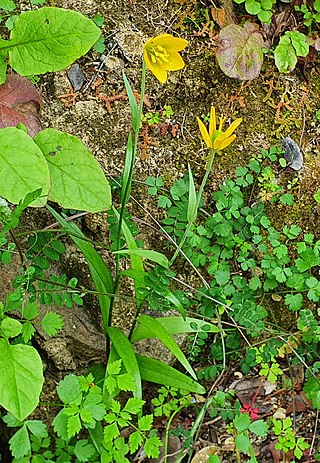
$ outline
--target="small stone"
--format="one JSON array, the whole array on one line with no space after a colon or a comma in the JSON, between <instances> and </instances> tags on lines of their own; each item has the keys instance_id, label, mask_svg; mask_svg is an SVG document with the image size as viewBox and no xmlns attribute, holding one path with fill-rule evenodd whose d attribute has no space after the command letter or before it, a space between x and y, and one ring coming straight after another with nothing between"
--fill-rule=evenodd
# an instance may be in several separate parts
<instances>
[{"instance_id":1,"label":"small stone","mask_svg":"<svg viewBox=\"0 0 320 463\"><path fill-rule=\"evenodd\" d=\"M70 68L67 73L68 78L71 84L74 91L76 92L80 91L85 81L85 76L79 64L75 63Z\"/></svg>"},{"instance_id":2,"label":"small stone","mask_svg":"<svg viewBox=\"0 0 320 463\"><path fill-rule=\"evenodd\" d=\"M282 420L286 418L286 410L283 408L279 407L273 415L274 420L275 419L279 419Z\"/></svg>"},{"instance_id":3,"label":"small stone","mask_svg":"<svg viewBox=\"0 0 320 463\"><path fill-rule=\"evenodd\" d=\"M286 138L282 138L282 148L284 152L284 157L287 163L287 166L293 169L294 170L300 170L302 167L304 162L303 160L303 156L299 146L296 142L289 137L284 137Z\"/></svg>"}]
</instances>

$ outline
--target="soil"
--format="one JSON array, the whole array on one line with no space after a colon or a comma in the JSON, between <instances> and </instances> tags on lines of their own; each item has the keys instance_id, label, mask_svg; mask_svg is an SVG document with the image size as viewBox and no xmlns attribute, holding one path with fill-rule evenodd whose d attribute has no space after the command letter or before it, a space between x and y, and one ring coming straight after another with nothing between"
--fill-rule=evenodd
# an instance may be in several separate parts
<instances>
[{"instance_id":1,"label":"soil","mask_svg":"<svg viewBox=\"0 0 320 463\"><path fill-rule=\"evenodd\" d=\"M73 93L67 75L67 70L42 76L37 84L43 95L44 107L41 116L42 126L63 130L80 138L98 159L109 180L121 176L131 118L121 73L123 68L135 91L139 92L141 72L141 54L143 43L152 36L167 32L189 40L188 48L182 53L186 66L181 72L170 73L166 85L161 85L149 71L146 86L146 112L161 113L166 105L172 106L174 114L165 127L144 125L134 176L133 196L143 207L133 206L131 211L141 230L140 236L147 248L163 251L164 241L150 225L149 213L157 219L161 217L155 202L147 192L144 183L147 176L162 177L167 187L184 174L189 163L194 173L195 179L199 184L205 171L206 150L200 139L196 117L209 112L211 104L216 107L217 114L225 115L228 123L238 117L243 117L243 122L238 129L236 141L216 159L206 189L207 203L210 204L211 193L227 178L234 175L235 168L248 163L252 156L275 144L280 146L282 137L289 136L301 145L304 157L304 167L299 172L283 172L280 182L288 182L297 176L298 181L295 191L296 203L290 208L284 206L271 214L275 226L295 224L320 239L318 223L319 208L312 197L319 187L320 160L319 155L319 139L320 125L313 120L319 105L320 78L317 68L319 60L286 75L278 73L271 59L266 59L262 73L254 81L242 82L226 77L219 68L215 56L219 28L210 15L212 4L209 0L176 0L138 1L60 0L50 1L50 5L73 9L89 16L100 15L105 21L102 31L107 46L103 56L93 50L78 61L87 81L81 91ZM63 315L68 319L63 334L54 341L42 335L38 337L39 347L45 352L48 364L47 383L43 400L52 399L57 380L66 372L85 370L93 361L103 361L105 348L97 306L94 301L87 301L83 310ZM105 213L85 216L80 223L87 234L107 247L109 243L106 237L108 228ZM197 450L211 444L222 445L226 432L221 422L212 420L199 432ZM88 284L88 270L76 249L69 244L64 267L72 277L75 271L81 282ZM128 331L133 315L133 308L125 301L117 307L116 323ZM256 442L258 461L280 461L268 443ZM306 404L302 418L306 438L311 439L314 428L315 413ZM289 394L284 392L266 405L266 414L281 407L288 408L290 400ZM25 217L25 223L35 225L44 219L32 212L32 217ZM228 387L238 374L233 369L224 380L223 387ZM208 21L197 22L204 8L209 12ZM111 266L113 258L105 248L101 254ZM232 455L232 449L225 447L226 461L236 461ZM190 416L181 416L180 424L186 424ZM44 414L50 422L51 412L46 408ZM131 287L122 289L130 297ZM181 276L190 284L188 273ZM75 325L77 330L74 342Z\"/></svg>"}]
</instances>

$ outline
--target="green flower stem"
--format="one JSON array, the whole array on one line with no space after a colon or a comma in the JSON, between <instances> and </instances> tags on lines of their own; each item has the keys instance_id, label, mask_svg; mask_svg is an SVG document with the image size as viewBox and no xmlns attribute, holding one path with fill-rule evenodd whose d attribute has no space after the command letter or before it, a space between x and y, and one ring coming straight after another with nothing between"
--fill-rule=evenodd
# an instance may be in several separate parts
<instances>
[{"instance_id":1,"label":"green flower stem","mask_svg":"<svg viewBox=\"0 0 320 463\"><path fill-rule=\"evenodd\" d=\"M140 99L138 115L138 120L134 129L134 138L132 150L132 161L130 166L129 177L125 187L125 191L123 197L125 199L130 197L130 193L135 162L138 144L140 125L141 125L142 115L144 100L145 91L146 73L146 64L143 58L141 82ZM126 205L126 201L122 201L120 213L116 245L116 251L120 250L120 241L122 228L122 224ZM120 255L116 253L115 285L114 283L114 294L116 294L118 288L120 277ZM111 300L109 314L108 326L111 326L112 316L113 307L115 298L113 297Z\"/></svg>"},{"instance_id":2,"label":"green flower stem","mask_svg":"<svg viewBox=\"0 0 320 463\"><path fill-rule=\"evenodd\" d=\"M204 176L198 192L196 206L194 215L193 219L189 222L182 238L174 254L169 263L169 267L171 266L180 252L190 232L194 222L196 220L199 207L203 192L213 165L214 160L216 152L216 150L212 149L209 162Z\"/></svg>"}]
</instances>

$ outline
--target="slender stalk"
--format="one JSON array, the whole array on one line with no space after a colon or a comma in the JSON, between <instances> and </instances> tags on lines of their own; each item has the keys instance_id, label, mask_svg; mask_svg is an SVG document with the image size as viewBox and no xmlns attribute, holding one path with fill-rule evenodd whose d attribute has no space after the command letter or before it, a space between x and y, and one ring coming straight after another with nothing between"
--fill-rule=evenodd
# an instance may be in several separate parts
<instances>
[{"instance_id":1,"label":"slender stalk","mask_svg":"<svg viewBox=\"0 0 320 463\"><path fill-rule=\"evenodd\" d=\"M216 152L216 150L212 149L209 162L204 176L201 184L199 190L197 197L196 208L193 219L189 221L189 222L182 238L174 254L169 263L169 267L171 266L180 252L190 232L197 215L199 207L203 192L213 165L214 160Z\"/></svg>"},{"instance_id":2,"label":"slender stalk","mask_svg":"<svg viewBox=\"0 0 320 463\"><path fill-rule=\"evenodd\" d=\"M123 220L125 212L126 204L126 198L129 198L131 189L132 179L137 151L139 135L140 125L141 123L145 92L146 70L146 64L143 58L141 82L140 99L138 115L138 120L134 129L134 138L132 150L132 156L128 180L125 187L125 191L123 196L124 200L121 205L120 215L119 219L116 246L116 251L120 250L120 242L122 227ZM120 276L120 255L116 253L116 262L114 292L116 294L119 284ZM111 300L110 307L108 325L109 327L111 325L113 308L114 302L114 296Z\"/></svg>"}]
</instances>

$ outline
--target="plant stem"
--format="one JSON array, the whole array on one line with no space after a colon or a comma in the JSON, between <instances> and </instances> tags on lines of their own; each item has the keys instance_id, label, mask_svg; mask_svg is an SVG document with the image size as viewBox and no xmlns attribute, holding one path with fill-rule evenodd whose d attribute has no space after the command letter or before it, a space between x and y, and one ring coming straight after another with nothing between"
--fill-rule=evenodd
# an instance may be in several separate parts
<instances>
[{"instance_id":1,"label":"plant stem","mask_svg":"<svg viewBox=\"0 0 320 463\"><path fill-rule=\"evenodd\" d=\"M125 187L125 191L123 197L124 199L121 205L120 215L119 219L116 246L116 251L120 250L120 241L122 229L122 224L125 212L126 204L126 198L129 198L130 194L133 173L134 169L137 150L139 135L140 125L141 123L145 92L146 70L146 64L143 58L142 72L141 83L140 98L138 114L138 120L136 123L136 127L134 127L134 139L132 149L132 158L130 167L129 176ZM120 255L116 253L115 285L114 283L114 294L116 294L119 285L120 275ZM109 327L111 324L113 307L115 298L113 297L111 300L110 307L108 325Z\"/></svg>"},{"instance_id":2,"label":"plant stem","mask_svg":"<svg viewBox=\"0 0 320 463\"><path fill-rule=\"evenodd\" d=\"M169 267L171 266L180 252L185 242L186 238L187 238L195 220L196 220L199 207L203 192L210 173L212 168L216 152L215 149L212 149L209 162L204 176L201 183L197 197L196 208L193 219L189 221L189 222L182 238L174 254L169 263Z\"/></svg>"}]
</instances>

